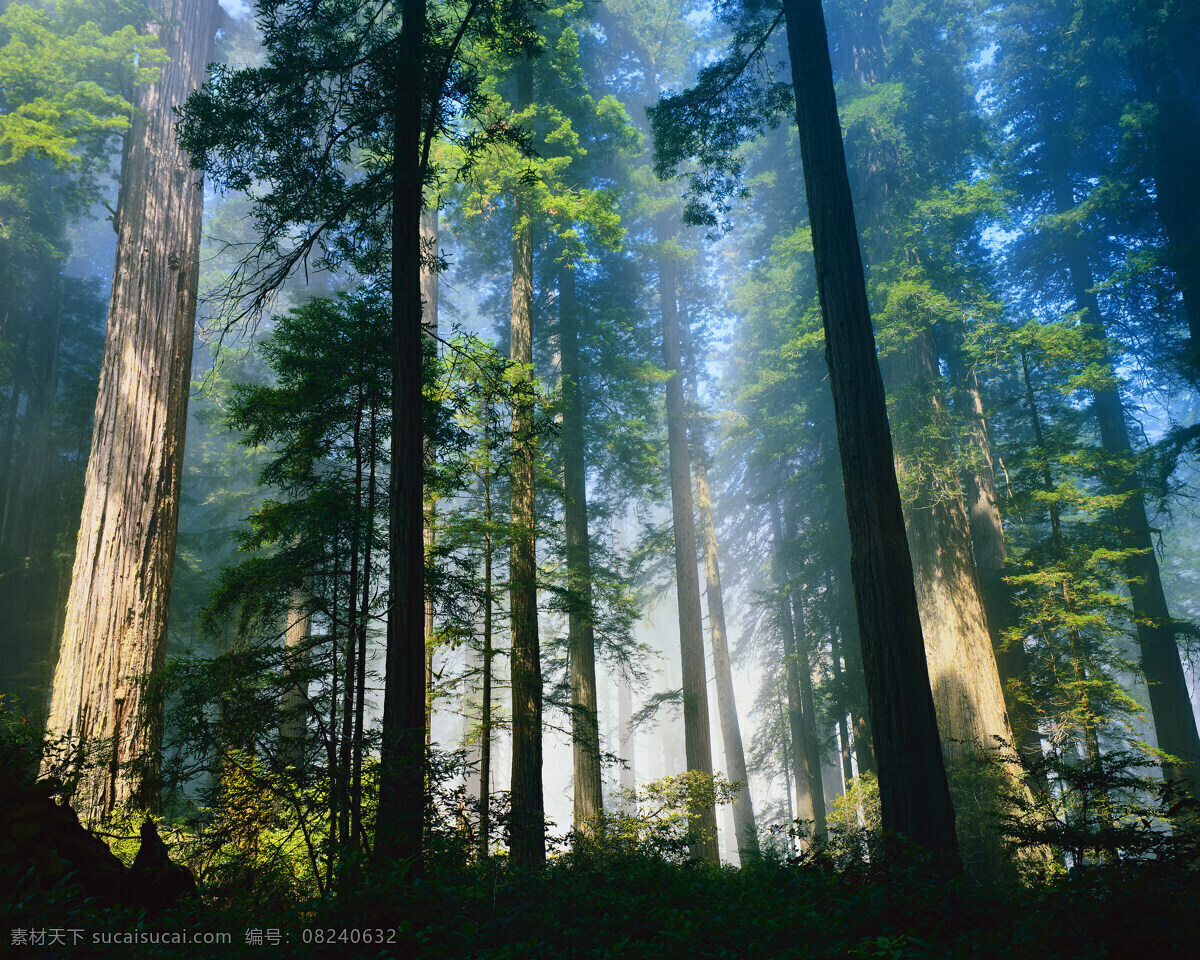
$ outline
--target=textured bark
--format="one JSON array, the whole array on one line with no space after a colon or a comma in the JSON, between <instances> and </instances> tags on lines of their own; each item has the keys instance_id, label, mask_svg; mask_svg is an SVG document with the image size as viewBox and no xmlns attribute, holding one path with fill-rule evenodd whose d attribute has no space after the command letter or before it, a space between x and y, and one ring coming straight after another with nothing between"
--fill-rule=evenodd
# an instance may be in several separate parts
<instances>
[{"instance_id":1,"label":"textured bark","mask_svg":"<svg viewBox=\"0 0 1200 960\"><path fill-rule=\"evenodd\" d=\"M117 253L81 525L47 727L48 738L102 744L99 766L85 771L76 796L77 808L86 821L102 817L118 808L159 808L159 764L163 719L161 702L151 706L144 698L144 682L160 670L165 660L167 614L174 559L198 279L202 195L191 174L187 156L175 145L173 109L203 82L212 50L218 9L217 0L164 0L161 23L150 25L170 58L156 83L137 89L128 153L121 174Z\"/></svg>"},{"instance_id":2,"label":"textured bark","mask_svg":"<svg viewBox=\"0 0 1200 960\"><path fill-rule=\"evenodd\" d=\"M718 548L708 474L708 457L704 432L698 420L690 420L694 456L694 469L700 537L705 569L705 595L707 600L719 716L728 778L739 785L733 803L733 821L740 861L746 863L759 856L760 851L746 767L731 666L719 563ZM690 407L698 411L698 372L686 310L680 309L679 316L682 349L689 376L687 381Z\"/></svg>"},{"instance_id":3,"label":"textured bark","mask_svg":"<svg viewBox=\"0 0 1200 960\"><path fill-rule=\"evenodd\" d=\"M884 364L898 390L896 443L901 469L912 477L915 495L906 512L909 548L912 555L927 658L944 750L951 760L995 746L994 736L1012 739L986 616L980 596L963 493L950 444L943 442L932 449L920 449L920 439L912 425L943 417L938 361L930 333L924 332Z\"/></svg>"},{"instance_id":4,"label":"textured bark","mask_svg":"<svg viewBox=\"0 0 1200 960\"><path fill-rule=\"evenodd\" d=\"M420 218L422 209L421 114L421 76L411 65L420 61L426 28L426 0L404 0L402 28L397 46L393 115L394 141L392 168L392 459L389 507L389 605L381 744L381 763L375 851L378 860L404 859L419 867L422 861L425 802L425 661L424 604L422 354L420 267Z\"/></svg>"},{"instance_id":5,"label":"textured bark","mask_svg":"<svg viewBox=\"0 0 1200 960\"><path fill-rule=\"evenodd\" d=\"M510 853L515 866L539 869L546 861L542 773L542 686L537 613L536 524L536 448L532 362L533 293L532 288L533 258L532 228L533 206L527 190L518 187L514 196L514 222L510 359L519 369L512 405L511 519L513 530L510 557L510 607L512 714L512 747ZM517 65L515 110L524 110L533 100L533 72L530 57L522 56Z\"/></svg>"},{"instance_id":6,"label":"textured bark","mask_svg":"<svg viewBox=\"0 0 1200 960\"><path fill-rule=\"evenodd\" d=\"M969 418L969 438L972 449L971 463L964 472L964 491L980 595L986 617L1016 749L1027 769L1041 770L1042 749L1036 714L1032 707L1011 694L1011 683L1028 674L1028 659L1020 642L1005 646L1004 635L1018 623L1018 614L1005 578L1007 555L1003 525L998 509L992 456L978 383L974 374L960 369L957 377L960 404Z\"/></svg>"},{"instance_id":7,"label":"textured bark","mask_svg":"<svg viewBox=\"0 0 1200 960\"><path fill-rule=\"evenodd\" d=\"M581 390L581 369L574 269L564 264L559 271L559 319L563 384L563 417L561 435L565 496L566 559L568 583L568 640L570 675L574 787L573 817L575 830L590 832L597 818L603 814L602 772L599 737L591 565L586 490L584 435L584 408Z\"/></svg>"},{"instance_id":8,"label":"textured bark","mask_svg":"<svg viewBox=\"0 0 1200 960\"><path fill-rule=\"evenodd\" d=\"M666 370L669 376L666 386L666 414L668 435L678 614L680 634L686 758L688 770L711 776L713 771L694 518L680 351L680 333L676 295L676 264L668 252L659 256L659 285ZM714 863L720 862L715 809L712 804L697 804L690 812L695 837L690 845L693 857ZM658 233L660 238L667 235L666 223L660 221Z\"/></svg>"},{"instance_id":9,"label":"textured bark","mask_svg":"<svg viewBox=\"0 0 1200 960\"><path fill-rule=\"evenodd\" d=\"M436 257L438 240L438 212L435 206L423 211L420 222L422 252L425 258L421 271L422 323L426 336L425 345L436 355L438 343L439 276L435 263L427 259ZM426 669L425 673L426 693L426 744L431 742L434 690L435 612L432 596L427 589L424 604L424 624ZM425 499L425 510L423 536L426 564L430 564L436 541L436 497L430 496ZM430 442L425 444L425 463L430 464L436 459L436 451Z\"/></svg>"},{"instance_id":10,"label":"textured bark","mask_svg":"<svg viewBox=\"0 0 1200 960\"><path fill-rule=\"evenodd\" d=\"M1200 800L1200 740L1165 595L1136 470L1116 468L1106 480L1111 489L1124 498L1114 511L1122 536L1123 548L1134 551L1125 564L1141 655L1141 666L1146 678L1158 747L1181 762L1163 762L1163 779L1179 782L1191 796ZM1073 296L1086 328L1097 340L1104 340L1108 331L1093 286L1090 264L1080 236L1067 237L1064 250ZM1116 387L1093 390L1093 408L1104 451L1116 459L1130 464L1133 454L1122 400ZM1055 203L1060 214L1074 208L1073 193L1065 177L1059 176L1055 192ZM1111 381L1117 383L1112 354L1105 357Z\"/></svg>"},{"instance_id":11,"label":"textured bark","mask_svg":"<svg viewBox=\"0 0 1200 960\"><path fill-rule=\"evenodd\" d=\"M932 334L922 332L898 354L885 361L884 368L891 371L898 392L896 443L899 468L912 476L915 496L905 512L927 660L943 748L948 761L960 766L954 801L960 816L978 803L982 788L975 782L980 757L996 754L999 738L1006 743L1013 742L992 641L980 594L965 503L953 452L947 441L921 448L921 439L910 425L937 421L942 417L943 398ZM1006 857L1000 836L984 817L978 817L972 837L959 836L964 859L974 875L995 877L1003 873ZM1007 775L1017 777L1015 768Z\"/></svg>"},{"instance_id":12,"label":"textured bark","mask_svg":"<svg viewBox=\"0 0 1200 960\"><path fill-rule=\"evenodd\" d=\"M893 457L882 383L877 361L820 0L784 0L784 8L818 286L822 308L851 540L851 563L880 785L883 826L928 848L945 870L956 870L958 859L954 820L938 734Z\"/></svg>"}]
</instances>

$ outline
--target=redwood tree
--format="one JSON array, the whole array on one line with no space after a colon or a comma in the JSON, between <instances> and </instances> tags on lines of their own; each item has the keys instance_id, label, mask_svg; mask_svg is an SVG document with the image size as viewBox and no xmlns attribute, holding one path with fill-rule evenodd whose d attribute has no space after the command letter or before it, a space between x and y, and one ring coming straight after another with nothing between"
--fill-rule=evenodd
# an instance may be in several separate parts
<instances>
[{"instance_id":1,"label":"redwood tree","mask_svg":"<svg viewBox=\"0 0 1200 960\"><path fill-rule=\"evenodd\" d=\"M138 89L122 168L116 220L118 244L83 509L58 665L55 674L46 734L51 741L63 739L73 748L97 747L74 795L77 808L85 819L101 818L118 808L159 808L159 757L163 728L163 704L147 698L145 683L165 663L168 609L174 561L198 282L202 193L190 172L189 157L176 142L173 111L203 82L211 55L219 12L217 0L164 0L151 27L170 59L156 82Z\"/></svg>"}]
</instances>

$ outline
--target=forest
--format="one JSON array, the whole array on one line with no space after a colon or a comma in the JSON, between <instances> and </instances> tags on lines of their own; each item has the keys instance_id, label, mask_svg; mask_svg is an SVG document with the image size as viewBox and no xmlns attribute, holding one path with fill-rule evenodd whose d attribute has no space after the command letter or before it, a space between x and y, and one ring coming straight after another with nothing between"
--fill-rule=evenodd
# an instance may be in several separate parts
<instances>
[{"instance_id":1,"label":"forest","mask_svg":"<svg viewBox=\"0 0 1200 960\"><path fill-rule=\"evenodd\" d=\"M0 949L38 957L1068 958L1193 956L1200 931L1200 266L1200 2L1177 0L0 0L0 916Z\"/></svg>"}]
</instances>

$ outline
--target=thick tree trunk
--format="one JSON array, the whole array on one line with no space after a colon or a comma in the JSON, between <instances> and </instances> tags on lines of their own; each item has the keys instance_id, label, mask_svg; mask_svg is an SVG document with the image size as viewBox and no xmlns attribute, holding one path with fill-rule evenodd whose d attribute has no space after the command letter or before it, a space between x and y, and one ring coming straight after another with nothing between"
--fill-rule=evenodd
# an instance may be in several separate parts
<instances>
[{"instance_id":1,"label":"thick tree trunk","mask_svg":"<svg viewBox=\"0 0 1200 960\"><path fill-rule=\"evenodd\" d=\"M971 462L964 472L964 492L981 600L984 608L1016 749L1027 769L1038 770L1042 759L1041 739L1035 712L1030 705L1010 693L1010 684L1028 674L1028 659L1020 642L1005 646L1005 634L1018 624L1018 614L1005 578L1007 555L1003 525L998 509L993 462L979 387L974 372L957 371L960 404L969 420L969 437L972 450Z\"/></svg>"},{"instance_id":2,"label":"thick tree trunk","mask_svg":"<svg viewBox=\"0 0 1200 960\"><path fill-rule=\"evenodd\" d=\"M883 365L893 373L898 395L896 441L899 468L910 475L915 494L905 513L927 660L943 748L948 761L958 767L954 800L960 819L977 806L985 791L981 786L980 758L996 756L999 742L1013 742L991 636L980 594L967 515L953 450L947 441L925 450L913 424L935 422L944 415L938 361L930 332L925 331ZM986 813L981 810L970 838L959 836L964 859L974 875L996 877L1003 871L1006 858L1000 838Z\"/></svg>"},{"instance_id":3,"label":"thick tree trunk","mask_svg":"<svg viewBox=\"0 0 1200 960\"><path fill-rule=\"evenodd\" d=\"M204 81L215 35L217 0L164 0L161 23L151 24L170 58L157 82L136 90L130 147L121 175L117 253L82 519L47 730L50 740L64 739L74 746L103 745L99 765L85 770L74 802L85 821L100 818L119 808L159 808L159 762L163 725L162 703L147 703L143 686L165 663L168 605L175 550L198 280L202 195L191 174L187 156L175 144L173 110Z\"/></svg>"},{"instance_id":4,"label":"thick tree trunk","mask_svg":"<svg viewBox=\"0 0 1200 960\"><path fill-rule=\"evenodd\" d=\"M669 378L666 385L666 412L668 439L684 708L685 744L687 770L712 776L712 760L704 649L686 418L684 405L680 347L680 333L676 295L676 262L665 251L658 258L665 365ZM691 810L692 829L696 833L690 849L694 857L719 864L719 850L715 809L711 803L701 803ZM664 221L659 223L658 237L662 238L669 234Z\"/></svg>"},{"instance_id":5,"label":"thick tree trunk","mask_svg":"<svg viewBox=\"0 0 1200 960\"><path fill-rule=\"evenodd\" d=\"M584 408L581 391L581 368L574 268L564 264L559 271L559 317L563 386L563 418L561 436L565 493L566 560L568 583L568 641L570 672L574 786L574 826L577 831L591 832L597 818L603 814L602 769L600 751L593 623L593 606L584 445Z\"/></svg>"},{"instance_id":6,"label":"thick tree trunk","mask_svg":"<svg viewBox=\"0 0 1200 960\"><path fill-rule=\"evenodd\" d=\"M1200 799L1200 739L1165 596L1136 469L1116 466L1107 480L1112 490L1123 498L1114 510L1122 535L1123 548L1132 551L1125 564L1141 655L1141 666L1146 678L1158 747L1181 762L1163 762L1163 779L1180 783L1192 797ZM1105 453L1126 464L1132 464L1133 453L1111 354L1105 358L1114 387L1093 390L1093 409ZM1103 341L1108 331L1094 289L1088 256L1079 237L1069 237L1064 251L1075 304L1083 314L1082 322L1096 339ZM1070 183L1061 175L1056 186L1055 203L1060 214L1075 208Z\"/></svg>"},{"instance_id":7,"label":"thick tree trunk","mask_svg":"<svg viewBox=\"0 0 1200 960\"><path fill-rule=\"evenodd\" d=\"M902 833L929 850L946 870L957 870L958 859L954 820L939 739L889 433L882 380L877 362L820 0L783 0L818 284L826 335L826 357L831 379L851 539L851 560L880 785L883 824L886 830Z\"/></svg>"},{"instance_id":8,"label":"thick tree trunk","mask_svg":"<svg viewBox=\"0 0 1200 960\"><path fill-rule=\"evenodd\" d=\"M392 454L389 509L389 605L381 743L381 763L375 850L378 860L403 859L421 867L425 805L425 672L423 508L422 311L420 276L420 221L422 206L422 171L421 154L422 99L421 76L411 66L421 60L426 29L426 0L403 0L403 21L396 54L392 188Z\"/></svg>"},{"instance_id":9,"label":"thick tree trunk","mask_svg":"<svg viewBox=\"0 0 1200 960\"><path fill-rule=\"evenodd\" d=\"M510 558L510 605L512 712L512 746L510 854L515 865L529 869L539 869L546 861L542 773L542 687L537 602L536 533L536 464L537 456L532 341L533 311L533 253L532 230L533 205L527 191L518 187L514 197L513 265L510 358L518 370L512 405L511 521L513 530ZM519 112L533 102L533 74L531 58L522 55L516 69L517 94L513 107Z\"/></svg>"},{"instance_id":10,"label":"thick tree trunk","mask_svg":"<svg viewBox=\"0 0 1200 960\"><path fill-rule=\"evenodd\" d=\"M694 469L701 547L704 557L705 585L719 714L728 778L738 785L733 805L733 820L740 862L744 864L758 857L760 852L734 690L719 564L718 548L708 472L708 458L704 431L698 419L689 419L694 457ZM692 412L698 412L698 370L686 311L681 308L679 314L681 341L687 372L688 399Z\"/></svg>"}]
</instances>

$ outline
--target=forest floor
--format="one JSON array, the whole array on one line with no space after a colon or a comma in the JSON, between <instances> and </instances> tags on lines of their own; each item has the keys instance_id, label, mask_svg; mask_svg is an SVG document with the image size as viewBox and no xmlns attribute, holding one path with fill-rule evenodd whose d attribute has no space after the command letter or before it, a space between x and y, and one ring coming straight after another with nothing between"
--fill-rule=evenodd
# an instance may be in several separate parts
<instances>
[{"instance_id":1,"label":"forest floor","mask_svg":"<svg viewBox=\"0 0 1200 960\"><path fill-rule=\"evenodd\" d=\"M1193 958L1200 947L1200 872L1192 865L1156 863L1098 869L1034 886L987 887L961 880L947 881L911 864L862 866L837 872L812 864L765 863L753 869L711 868L635 856L588 861L563 857L537 876L511 876L499 858L480 866L430 869L424 877L398 876L314 901L266 904L252 877L244 880L240 894L178 908L152 919L45 892L1 907L0 954L43 957L168 957L172 958L283 957L596 958L892 958L1087 958Z\"/></svg>"}]
</instances>

